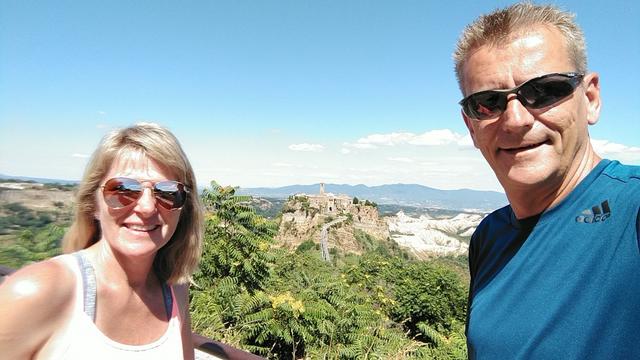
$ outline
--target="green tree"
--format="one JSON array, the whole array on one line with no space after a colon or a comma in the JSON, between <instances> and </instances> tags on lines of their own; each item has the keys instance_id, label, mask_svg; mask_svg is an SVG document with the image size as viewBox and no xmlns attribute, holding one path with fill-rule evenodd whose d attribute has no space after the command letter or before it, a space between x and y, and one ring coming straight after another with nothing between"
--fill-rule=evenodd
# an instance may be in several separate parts
<instances>
[{"instance_id":1,"label":"green tree","mask_svg":"<svg viewBox=\"0 0 640 360\"><path fill-rule=\"evenodd\" d=\"M386 319L383 313L374 307L368 296L357 287L351 287L336 268L321 260L316 252L292 253L280 252L277 258L272 278L266 290L266 302L253 314L247 317L246 323L251 336L245 340L252 345L248 348L270 358L281 359L296 359L304 357L332 359L389 358L410 341L406 338L398 325Z\"/></svg>"},{"instance_id":2,"label":"green tree","mask_svg":"<svg viewBox=\"0 0 640 360\"><path fill-rule=\"evenodd\" d=\"M439 332L447 334L453 330L456 323L464 322L466 311L466 299L467 293L465 287L456 273L446 268L425 262L413 262L394 271L394 279L393 293L395 301L390 310L390 314L394 320L401 322L414 334L425 334L424 340L430 340L435 343L434 338L420 330L417 324L422 323Z\"/></svg>"},{"instance_id":3,"label":"green tree","mask_svg":"<svg viewBox=\"0 0 640 360\"><path fill-rule=\"evenodd\" d=\"M391 257L381 256L375 251L366 254L344 269L345 280L366 292L374 307L381 309L392 321L403 326L410 338L417 342L407 344L399 358L452 359L466 359L466 344L463 325L466 308L466 288L455 271L429 262L410 260L399 257Z\"/></svg>"},{"instance_id":4,"label":"green tree","mask_svg":"<svg viewBox=\"0 0 640 360\"><path fill-rule=\"evenodd\" d=\"M276 226L252 212L248 197L235 195L235 189L214 184L203 192L203 201L207 209L204 251L200 269L195 278L198 287L192 291L191 309L194 331L271 359L466 359L463 320L466 292L456 273L442 266L409 260L400 256L406 254L373 239L361 239L369 250L363 256L345 255L333 266L321 260L313 242L305 242L295 251L271 248Z\"/></svg>"},{"instance_id":5,"label":"green tree","mask_svg":"<svg viewBox=\"0 0 640 360\"><path fill-rule=\"evenodd\" d=\"M377 208L378 204L372 201L366 200L365 201L364 205L367 206L368 206L372 207Z\"/></svg>"},{"instance_id":6,"label":"green tree","mask_svg":"<svg viewBox=\"0 0 640 360\"><path fill-rule=\"evenodd\" d=\"M60 243L65 232L64 228L51 224L40 230L23 230L14 242L6 246L0 247L0 263L8 267L17 268L27 264L47 259L61 253Z\"/></svg>"},{"instance_id":7,"label":"green tree","mask_svg":"<svg viewBox=\"0 0 640 360\"><path fill-rule=\"evenodd\" d=\"M256 215L250 203L251 197L234 194L236 189L229 186L223 187L212 181L210 188L203 190L202 199L205 207L208 211L205 221L205 230L203 252L199 270L195 276L196 283L203 287L211 286L217 279L231 277L241 286L251 292L260 288L269 276L273 258L268 251L276 231L276 224L260 216Z\"/></svg>"},{"instance_id":8,"label":"green tree","mask_svg":"<svg viewBox=\"0 0 640 360\"><path fill-rule=\"evenodd\" d=\"M305 252L310 250L317 251L319 247L319 245L312 240L311 239L307 239L297 246L296 251L297 252Z\"/></svg>"}]
</instances>

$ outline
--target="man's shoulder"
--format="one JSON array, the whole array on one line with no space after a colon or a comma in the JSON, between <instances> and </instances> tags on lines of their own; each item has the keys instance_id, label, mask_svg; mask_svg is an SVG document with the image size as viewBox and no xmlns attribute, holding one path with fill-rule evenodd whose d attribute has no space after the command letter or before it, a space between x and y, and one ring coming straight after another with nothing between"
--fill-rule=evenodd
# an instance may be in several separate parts
<instances>
[{"instance_id":1,"label":"man's shoulder","mask_svg":"<svg viewBox=\"0 0 640 360\"><path fill-rule=\"evenodd\" d=\"M501 224L510 223L513 216L513 212L510 205L507 205L503 207L493 211L486 216L481 222L477 228L489 226L497 223Z\"/></svg>"},{"instance_id":2,"label":"man's shoulder","mask_svg":"<svg viewBox=\"0 0 640 360\"><path fill-rule=\"evenodd\" d=\"M604 170L603 175L621 182L626 183L632 184L640 189L640 166L630 165L626 165L614 160L609 163Z\"/></svg>"},{"instance_id":3,"label":"man's shoulder","mask_svg":"<svg viewBox=\"0 0 640 360\"><path fill-rule=\"evenodd\" d=\"M496 259L508 248L508 244L513 240L516 229L512 224L514 217L510 206L508 205L492 212L483 219L474 232L471 238L469 248L469 265L473 278L482 272L480 269L485 267L487 263L491 263ZM477 278L473 281L482 281Z\"/></svg>"},{"instance_id":4,"label":"man's shoulder","mask_svg":"<svg viewBox=\"0 0 640 360\"><path fill-rule=\"evenodd\" d=\"M483 241L483 239L499 229L504 229L505 226L510 226L513 216L513 212L509 204L492 212L482 219L482 220L477 227L472 237L471 242L476 244Z\"/></svg>"},{"instance_id":5,"label":"man's shoulder","mask_svg":"<svg viewBox=\"0 0 640 360\"><path fill-rule=\"evenodd\" d=\"M619 204L625 204L626 207L635 208L637 209L640 204L640 166L628 165L622 164L617 161L611 161L602 172L601 178L605 178L606 182L601 184L601 192L605 192L609 194L609 198Z\"/></svg>"}]
</instances>

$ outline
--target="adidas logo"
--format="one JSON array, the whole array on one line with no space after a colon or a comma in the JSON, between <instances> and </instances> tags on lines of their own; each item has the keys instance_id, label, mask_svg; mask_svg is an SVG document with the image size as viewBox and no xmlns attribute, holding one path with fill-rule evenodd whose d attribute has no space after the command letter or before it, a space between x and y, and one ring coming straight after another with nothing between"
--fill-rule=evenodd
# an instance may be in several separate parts
<instances>
[{"instance_id":1,"label":"adidas logo","mask_svg":"<svg viewBox=\"0 0 640 360\"><path fill-rule=\"evenodd\" d=\"M593 206L591 209L587 209L582 212L582 214L576 217L576 222L583 223L589 223L600 222L604 221L611 216L611 211L609 207L608 200L604 200L600 205Z\"/></svg>"}]
</instances>

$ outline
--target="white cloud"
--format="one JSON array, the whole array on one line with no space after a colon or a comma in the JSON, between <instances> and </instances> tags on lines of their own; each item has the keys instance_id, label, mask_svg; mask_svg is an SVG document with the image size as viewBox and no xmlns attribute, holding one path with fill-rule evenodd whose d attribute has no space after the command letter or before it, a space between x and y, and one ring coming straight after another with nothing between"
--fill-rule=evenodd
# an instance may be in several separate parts
<instances>
[{"instance_id":1,"label":"white cloud","mask_svg":"<svg viewBox=\"0 0 640 360\"><path fill-rule=\"evenodd\" d=\"M475 149L475 147L472 139L469 133L466 133L462 138L457 141L457 143L460 147L467 148L471 148Z\"/></svg>"},{"instance_id":2,"label":"white cloud","mask_svg":"<svg viewBox=\"0 0 640 360\"><path fill-rule=\"evenodd\" d=\"M412 133L402 132L393 132L386 134L372 134L367 136L363 138L358 139L355 143L345 143L345 145L353 148L360 149L371 149L376 148L380 146L393 146L404 143L408 143L411 139L415 137L416 135Z\"/></svg>"},{"instance_id":3,"label":"white cloud","mask_svg":"<svg viewBox=\"0 0 640 360\"><path fill-rule=\"evenodd\" d=\"M472 141L469 134L459 134L448 129L439 129L425 132L421 134L416 134L409 132L395 132L384 134L372 134L359 139L354 143L344 143L344 147L355 149L374 149L383 146L411 145L422 146L431 146L456 145L463 147L468 147L473 145Z\"/></svg>"},{"instance_id":4,"label":"white cloud","mask_svg":"<svg viewBox=\"0 0 640 360\"><path fill-rule=\"evenodd\" d=\"M406 163L413 163L414 161L414 160L409 158L403 157L387 157L386 159L390 161Z\"/></svg>"},{"instance_id":5,"label":"white cloud","mask_svg":"<svg viewBox=\"0 0 640 360\"><path fill-rule=\"evenodd\" d=\"M332 172L318 172L310 174L310 178L315 179L320 179L317 181L320 181L324 179L332 179L337 180L341 178L341 174Z\"/></svg>"},{"instance_id":6,"label":"white cloud","mask_svg":"<svg viewBox=\"0 0 640 360\"><path fill-rule=\"evenodd\" d=\"M640 165L640 147L629 146L622 144L612 142L607 140L591 139L591 142L596 152L600 155L607 158L619 160L624 163Z\"/></svg>"},{"instance_id":7,"label":"white cloud","mask_svg":"<svg viewBox=\"0 0 640 360\"><path fill-rule=\"evenodd\" d=\"M357 149L373 149L377 148L377 146L373 144L367 143L346 143L343 145Z\"/></svg>"},{"instance_id":8,"label":"white cloud","mask_svg":"<svg viewBox=\"0 0 640 360\"><path fill-rule=\"evenodd\" d=\"M271 164L276 167L293 167L294 165L289 163L278 162Z\"/></svg>"},{"instance_id":9,"label":"white cloud","mask_svg":"<svg viewBox=\"0 0 640 360\"><path fill-rule=\"evenodd\" d=\"M621 144L611 142L607 140L602 140L592 139L591 142L595 149L599 154L606 155L625 153L636 153L640 154L640 147L636 147L628 146Z\"/></svg>"},{"instance_id":10,"label":"white cloud","mask_svg":"<svg viewBox=\"0 0 640 360\"><path fill-rule=\"evenodd\" d=\"M89 158L90 155L77 153L75 153L71 155L72 157L79 158Z\"/></svg>"},{"instance_id":11,"label":"white cloud","mask_svg":"<svg viewBox=\"0 0 640 360\"><path fill-rule=\"evenodd\" d=\"M300 144L293 144L289 145L289 149L294 151L315 152L320 152L324 150L324 146L319 144L314 144L302 143Z\"/></svg>"},{"instance_id":12,"label":"white cloud","mask_svg":"<svg viewBox=\"0 0 640 360\"><path fill-rule=\"evenodd\" d=\"M420 135L414 137L408 141L409 144L416 145L432 146L445 145L453 143L459 144L464 137L464 135L458 134L448 129L443 129L437 130L428 131Z\"/></svg>"},{"instance_id":13,"label":"white cloud","mask_svg":"<svg viewBox=\"0 0 640 360\"><path fill-rule=\"evenodd\" d=\"M318 169L318 166L314 165L304 164L304 165L288 163L284 162L277 162L270 164L273 166L279 168L287 168L308 169Z\"/></svg>"},{"instance_id":14,"label":"white cloud","mask_svg":"<svg viewBox=\"0 0 640 360\"><path fill-rule=\"evenodd\" d=\"M479 151L460 144L471 143L461 129L458 134L452 129L414 133L399 131L364 135L358 142L358 137L325 143L291 139L271 138L272 143L251 145L233 158L216 158L214 163L208 164L209 158L203 155L206 151L195 151L196 156L204 156L198 166L207 168L206 178L215 179L222 184L230 184L245 187L268 186L282 186L296 184L309 184L321 182L375 185L399 183L415 183L442 189L453 189L466 188L500 190L500 185ZM227 167L234 168L232 172L221 171ZM321 151L311 153L302 151Z\"/></svg>"}]
</instances>

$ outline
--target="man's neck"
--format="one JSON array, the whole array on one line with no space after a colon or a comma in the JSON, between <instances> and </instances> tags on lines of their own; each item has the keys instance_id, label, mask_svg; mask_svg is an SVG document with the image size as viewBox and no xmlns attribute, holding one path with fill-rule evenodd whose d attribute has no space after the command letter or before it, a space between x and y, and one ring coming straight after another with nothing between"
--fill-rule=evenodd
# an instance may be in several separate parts
<instances>
[{"instance_id":1,"label":"man's neck","mask_svg":"<svg viewBox=\"0 0 640 360\"><path fill-rule=\"evenodd\" d=\"M506 195L517 219L524 219L541 213L559 203L571 193L578 185L597 165L601 159L595 152L589 149L581 159L580 161L575 162L563 178L558 183L543 184L532 186L511 187L510 190L506 190Z\"/></svg>"}]
</instances>

